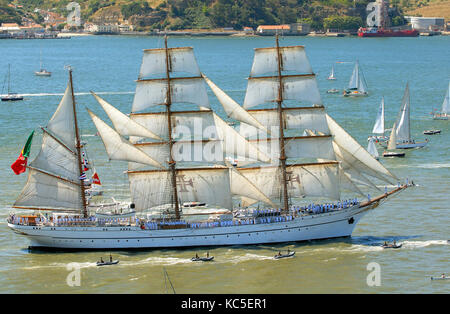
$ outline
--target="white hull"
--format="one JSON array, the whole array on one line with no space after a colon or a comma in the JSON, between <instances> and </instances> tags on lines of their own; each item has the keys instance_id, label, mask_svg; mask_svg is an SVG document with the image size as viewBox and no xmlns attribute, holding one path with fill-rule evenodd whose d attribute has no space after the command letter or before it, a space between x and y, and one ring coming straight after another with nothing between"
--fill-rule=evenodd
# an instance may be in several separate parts
<instances>
[{"instance_id":1,"label":"white hull","mask_svg":"<svg viewBox=\"0 0 450 314\"><path fill-rule=\"evenodd\" d=\"M424 142L410 143L397 143L396 145L396 149L408 149L421 148L425 147L428 143L428 141ZM386 142L384 142L380 144L385 148L387 147Z\"/></svg>"},{"instance_id":2,"label":"white hull","mask_svg":"<svg viewBox=\"0 0 450 314\"><path fill-rule=\"evenodd\" d=\"M11 229L17 233L26 236L30 241L30 247L35 248L94 249L133 249L183 247L210 246L239 245L289 242L352 236L353 229L369 208L361 208L357 205L346 209L313 215L299 216L290 221L209 228L192 228L157 230L142 230L134 226L94 227L59 227L43 226L39 227L8 224Z\"/></svg>"},{"instance_id":3,"label":"white hull","mask_svg":"<svg viewBox=\"0 0 450 314\"><path fill-rule=\"evenodd\" d=\"M35 72L35 75L38 76L47 76L45 77L51 76L51 72Z\"/></svg>"}]
</instances>

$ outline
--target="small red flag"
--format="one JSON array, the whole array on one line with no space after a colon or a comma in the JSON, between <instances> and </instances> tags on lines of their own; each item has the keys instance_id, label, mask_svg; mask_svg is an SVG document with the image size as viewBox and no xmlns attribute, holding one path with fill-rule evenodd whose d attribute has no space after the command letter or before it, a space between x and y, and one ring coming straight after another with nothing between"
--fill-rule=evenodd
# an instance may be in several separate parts
<instances>
[{"instance_id":1,"label":"small red flag","mask_svg":"<svg viewBox=\"0 0 450 314\"><path fill-rule=\"evenodd\" d=\"M94 184L101 185L101 183L97 173L95 172L92 177L92 183Z\"/></svg>"},{"instance_id":2,"label":"small red flag","mask_svg":"<svg viewBox=\"0 0 450 314\"><path fill-rule=\"evenodd\" d=\"M28 158L23 156L22 153L21 153L19 157L11 166L12 169L16 175L18 175L26 171L27 161Z\"/></svg>"}]
</instances>

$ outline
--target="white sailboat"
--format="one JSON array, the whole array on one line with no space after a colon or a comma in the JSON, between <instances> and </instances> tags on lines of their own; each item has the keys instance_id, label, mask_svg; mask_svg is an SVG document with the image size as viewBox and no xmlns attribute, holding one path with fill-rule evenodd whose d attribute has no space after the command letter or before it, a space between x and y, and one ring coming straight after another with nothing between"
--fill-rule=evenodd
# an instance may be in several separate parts
<instances>
[{"instance_id":1,"label":"white sailboat","mask_svg":"<svg viewBox=\"0 0 450 314\"><path fill-rule=\"evenodd\" d=\"M377 161L325 112L315 78L303 46L279 47L277 36L276 47L256 49L243 108L212 82L201 75L191 47L168 48L166 39L164 48L145 50L130 116L125 115L97 96L98 101L113 123L113 129L89 110L110 159L127 161L131 198L130 207L136 211L136 217L116 218L96 217L84 198L84 186L78 177L82 170L71 71L68 88L58 108L46 127L41 151L30 166L28 180L14 207L35 210L36 216L10 215L7 226L31 241L30 247L85 249L115 249L177 247L272 243L351 236L354 227L365 214L391 195L408 187L404 185L367 201L359 201L348 193L364 195L358 186L369 186L378 190L371 180L390 182L398 179ZM217 214L210 217L183 214L184 205L200 204L218 212L230 213L242 197L254 204L250 215ZM210 107L206 91L206 80L229 116L240 122L239 132L218 117ZM246 166L227 166L224 156L236 156L246 161ZM178 109L180 103L194 106L195 110ZM40 214L46 209L55 212L51 217ZM160 217L146 214L159 209ZM298 107L298 102L310 104ZM288 106L292 99L295 106Z\"/></svg>"},{"instance_id":2,"label":"white sailboat","mask_svg":"<svg viewBox=\"0 0 450 314\"><path fill-rule=\"evenodd\" d=\"M395 150L397 150L397 146L396 141L397 143L396 134L396 123L394 123L391 132L387 147L387 151L386 149L383 153L383 157L389 158L396 157L404 157L405 155L405 153L399 152Z\"/></svg>"},{"instance_id":3,"label":"white sailboat","mask_svg":"<svg viewBox=\"0 0 450 314\"><path fill-rule=\"evenodd\" d=\"M367 150L374 158L378 160L379 156L379 154L375 144L375 140L372 138L368 140L370 141L369 142Z\"/></svg>"},{"instance_id":4,"label":"white sailboat","mask_svg":"<svg viewBox=\"0 0 450 314\"><path fill-rule=\"evenodd\" d=\"M449 84L442 106L441 111L433 114L433 119L436 120L448 120L449 115L450 99L450 81Z\"/></svg>"},{"instance_id":5,"label":"white sailboat","mask_svg":"<svg viewBox=\"0 0 450 314\"><path fill-rule=\"evenodd\" d=\"M411 138L410 123L410 99L409 84L407 83L401 105L399 114L396 123L396 131L397 149L404 149L421 148L427 145L428 141L422 142L416 142Z\"/></svg>"},{"instance_id":6,"label":"white sailboat","mask_svg":"<svg viewBox=\"0 0 450 314\"><path fill-rule=\"evenodd\" d=\"M335 74L334 71L334 64L331 69L330 75L328 76L328 80L336 80Z\"/></svg>"},{"instance_id":7,"label":"white sailboat","mask_svg":"<svg viewBox=\"0 0 450 314\"><path fill-rule=\"evenodd\" d=\"M377 116L372 132L372 134L376 134L378 135L373 135L368 138L369 142L371 140L369 139L374 139L375 142L384 142L388 140L388 138L384 135L385 131L386 131L384 126L385 118L385 106L384 97L382 97L381 103L378 112Z\"/></svg>"},{"instance_id":8,"label":"white sailboat","mask_svg":"<svg viewBox=\"0 0 450 314\"><path fill-rule=\"evenodd\" d=\"M348 96L355 97L368 96L368 91L366 82L363 74L360 68L358 60L357 60L347 89L346 90L345 89L343 95L346 97L350 97Z\"/></svg>"},{"instance_id":9,"label":"white sailboat","mask_svg":"<svg viewBox=\"0 0 450 314\"><path fill-rule=\"evenodd\" d=\"M16 101L23 100L23 96L20 95L16 93L11 92L10 74L11 74L10 68L11 68L9 63L8 66L8 72L5 80L7 80L7 93L6 95L2 95L1 100L4 101ZM2 93L3 93L4 87L3 85Z\"/></svg>"},{"instance_id":10,"label":"white sailboat","mask_svg":"<svg viewBox=\"0 0 450 314\"><path fill-rule=\"evenodd\" d=\"M47 71L44 67L43 69L42 60L42 51L40 54L40 70L34 72L36 76L42 76L47 77L51 76L51 72Z\"/></svg>"}]
</instances>

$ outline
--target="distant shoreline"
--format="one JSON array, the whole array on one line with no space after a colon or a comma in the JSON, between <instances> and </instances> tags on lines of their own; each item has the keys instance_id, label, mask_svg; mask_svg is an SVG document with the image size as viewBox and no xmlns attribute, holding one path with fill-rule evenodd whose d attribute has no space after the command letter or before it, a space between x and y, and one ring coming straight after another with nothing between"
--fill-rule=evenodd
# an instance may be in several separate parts
<instances>
[{"instance_id":1,"label":"distant shoreline","mask_svg":"<svg viewBox=\"0 0 450 314\"><path fill-rule=\"evenodd\" d=\"M246 38L253 37L268 37L275 36L275 34L261 34L247 33L239 31L194 31L190 30L188 31L178 31L156 32L140 32L132 31L134 32L100 33L74 32L61 32L51 38L56 39L69 39L73 37L80 37L104 35L107 36L151 36L149 37L158 36L173 36L204 37L242 37ZM349 37L358 37L357 33L353 32L311 32L309 33L300 33L294 34L290 33L280 34L281 36L292 37ZM439 32L422 32L416 37L445 36L450 36L450 31L441 31ZM48 39L45 37L0 37L0 39ZM396 36L391 38L397 38Z\"/></svg>"}]
</instances>

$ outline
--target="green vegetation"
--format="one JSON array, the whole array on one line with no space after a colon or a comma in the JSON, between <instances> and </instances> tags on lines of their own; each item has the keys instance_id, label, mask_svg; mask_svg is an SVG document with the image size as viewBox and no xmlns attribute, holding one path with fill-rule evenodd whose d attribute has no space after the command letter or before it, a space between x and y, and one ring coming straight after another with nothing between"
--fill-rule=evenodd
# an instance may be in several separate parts
<instances>
[{"instance_id":1,"label":"green vegetation","mask_svg":"<svg viewBox=\"0 0 450 314\"><path fill-rule=\"evenodd\" d=\"M137 2L132 2L128 4L125 4L121 6L121 12L124 18L124 19L128 19L130 16L135 15L145 15L153 11L152 9L146 1L139 1Z\"/></svg>"},{"instance_id":2,"label":"green vegetation","mask_svg":"<svg viewBox=\"0 0 450 314\"><path fill-rule=\"evenodd\" d=\"M9 1L1 0L0 1L0 23L20 23L21 21L21 17L18 11L15 10L15 9L8 6Z\"/></svg>"},{"instance_id":3,"label":"green vegetation","mask_svg":"<svg viewBox=\"0 0 450 314\"><path fill-rule=\"evenodd\" d=\"M340 30L338 31L349 30L353 30L357 29L362 26L363 26L363 22L361 18L362 17L340 16L332 16L324 19L323 25L325 29Z\"/></svg>"}]
</instances>

